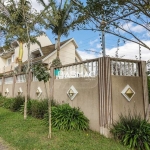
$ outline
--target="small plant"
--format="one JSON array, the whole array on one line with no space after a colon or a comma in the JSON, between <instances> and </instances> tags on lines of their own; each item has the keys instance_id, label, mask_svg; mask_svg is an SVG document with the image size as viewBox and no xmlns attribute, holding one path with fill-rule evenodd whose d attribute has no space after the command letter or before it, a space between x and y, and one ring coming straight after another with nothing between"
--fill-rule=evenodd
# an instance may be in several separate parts
<instances>
[{"instance_id":1,"label":"small plant","mask_svg":"<svg viewBox=\"0 0 150 150\"><path fill-rule=\"evenodd\" d=\"M130 148L134 148L140 150L150 150L150 125L147 121L142 119L140 115L134 115L132 116L129 112L129 115L127 116L120 115L120 120L113 124L113 126L110 131L114 136L114 138L118 140L124 145L128 146Z\"/></svg>"},{"instance_id":2,"label":"small plant","mask_svg":"<svg viewBox=\"0 0 150 150\"><path fill-rule=\"evenodd\" d=\"M36 118L43 119L44 117L44 116L48 110L48 101L46 100L41 101L33 100L32 99L30 106L30 110L31 116Z\"/></svg>"},{"instance_id":3,"label":"small plant","mask_svg":"<svg viewBox=\"0 0 150 150\"><path fill-rule=\"evenodd\" d=\"M37 100L28 100L27 104L27 108L28 112L27 110L28 115L32 115L31 116L36 118L43 119L45 114L47 113L48 109L48 101L46 100L39 101ZM23 104L20 110L20 111L23 115L24 110L24 106Z\"/></svg>"},{"instance_id":4,"label":"small plant","mask_svg":"<svg viewBox=\"0 0 150 150\"><path fill-rule=\"evenodd\" d=\"M21 107L24 103L24 97L20 96L18 96L14 98L11 109L13 111L18 111L22 108Z\"/></svg>"},{"instance_id":5,"label":"small plant","mask_svg":"<svg viewBox=\"0 0 150 150\"><path fill-rule=\"evenodd\" d=\"M13 104L14 102L14 98L5 98L3 103L3 107L7 109L12 109Z\"/></svg>"},{"instance_id":6,"label":"small plant","mask_svg":"<svg viewBox=\"0 0 150 150\"><path fill-rule=\"evenodd\" d=\"M66 130L87 130L89 127L88 122L89 124L89 120L84 116L83 112L81 112L79 108L72 108L67 104L62 104L64 105L59 105L56 107L52 107L52 125L54 128ZM48 114L46 114L45 117L46 122L48 123Z\"/></svg>"}]
</instances>

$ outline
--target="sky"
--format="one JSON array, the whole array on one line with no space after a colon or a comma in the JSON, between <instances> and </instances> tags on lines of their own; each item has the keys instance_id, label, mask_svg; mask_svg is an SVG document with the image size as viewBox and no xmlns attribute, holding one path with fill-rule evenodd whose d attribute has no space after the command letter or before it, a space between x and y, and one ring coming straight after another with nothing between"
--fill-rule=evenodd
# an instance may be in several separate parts
<instances>
[{"instance_id":1,"label":"sky","mask_svg":"<svg viewBox=\"0 0 150 150\"><path fill-rule=\"evenodd\" d=\"M87 30L77 30L73 31L70 31L68 37L61 36L61 42L70 38L74 38L75 42L77 43L78 47L77 49L79 53L83 60L96 58L102 56L101 39L100 40L101 32L95 32ZM117 42L119 38L115 36L109 34L105 34L105 39L106 55L108 55L111 57L115 57L117 49L118 49L118 54L119 58L134 59L139 59L139 45L131 42L127 42L126 40L125 44L123 39L120 39L119 47L117 46L118 44L118 42ZM131 23L127 25L125 23L124 26L126 28L130 28L131 31L135 34L139 36L140 36L141 40L150 46L150 33L149 33L139 26L137 24L136 26ZM146 61L150 60L150 50L147 49L143 47L141 47L141 59ZM52 42L53 43L55 43L55 38L57 37L53 34L52 34L51 30L46 30L46 33L49 38ZM37 3L36 0L31 0L32 4L32 5L35 9L40 11L42 8L42 6ZM81 1L85 3L85 0L81 0ZM61 0L57 0L58 4L60 1ZM124 33L122 32L122 34L126 34Z\"/></svg>"},{"instance_id":2,"label":"sky","mask_svg":"<svg viewBox=\"0 0 150 150\"><path fill-rule=\"evenodd\" d=\"M78 48L77 49L79 53L83 60L96 58L102 56L101 39L100 41L101 32L95 32L87 30L77 30L73 31L70 31L68 37L61 36L61 42L70 38L74 38L78 46ZM108 55L111 57L115 57L117 49L118 49L118 56L119 58L132 59L139 59L139 45L131 42L126 41L125 44L123 39L120 39L119 47L117 46L118 44L118 40L119 38L115 36L109 34L105 34L105 39L106 55ZM124 28L130 28L131 31L135 34L139 36L143 42L150 46L150 33L146 32L141 26L136 25L136 26L131 23L127 25L125 24L124 23ZM147 49L143 47L141 47L141 60L147 61L150 60L150 50ZM46 33L52 42L53 43L55 43L55 40L56 36L49 30L47 30ZM37 9L42 9L42 8L38 3L37 5L36 0L32 0L32 5ZM85 2L85 0L82 0L82 2ZM59 2L60 2L60 0L56 0ZM126 34L124 33L122 32L122 34Z\"/></svg>"}]
</instances>

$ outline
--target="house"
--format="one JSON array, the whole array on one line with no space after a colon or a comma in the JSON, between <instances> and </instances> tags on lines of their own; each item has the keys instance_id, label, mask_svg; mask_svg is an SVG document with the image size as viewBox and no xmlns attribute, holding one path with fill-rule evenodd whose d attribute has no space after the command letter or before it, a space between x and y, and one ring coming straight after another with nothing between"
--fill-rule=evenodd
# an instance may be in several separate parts
<instances>
[{"instance_id":1,"label":"house","mask_svg":"<svg viewBox=\"0 0 150 150\"><path fill-rule=\"evenodd\" d=\"M51 65L52 61L56 58L56 54L57 52L55 48L55 44L52 44L52 43L49 38L45 35L44 35L37 37L37 39L41 44L41 48L38 44L31 44L30 47L31 53L30 55L31 63L36 63L38 62L45 63L49 66ZM18 62L17 64L16 60L19 54L19 45L17 41L16 41L11 44L12 45L10 49L6 51L2 48L0 50L0 73L5 73L11 71L12 71L18 66ZM62 63L62 65L82 61L82 60L78 53L76 49L78 48L78 47L74 39L72 38L70 39L69 39L60 43L60 59ZM25 42L23 45L24 52L23 50L23 55L22 62L25 63L27 62L28 56L27 46Z\"/></svg>"},{"instance_id":2,"label":"house","mask_svg":"<svg viewBox=\"0 0 150 150\"><path fill-rule=\"evenodd\" d=\"M18 74L16 71L18 64L16 61L19 54L19 45L17 41L13 41L15 42L11 43L11 48L9 48L6 52L4 48L0 48L0 92L3 95L10 97L14 97L15 96L20 95L24 96L26 92L26 79L24 71ZM56 51L55 46L46 35L43 35L36 38L39 40L41 44L41 48L38 44L31 44L30 49L30 56L31 64L41 63L46 64L49 68L52 63L52 61L56 58L57 54L57 49ZM82 60L78 53L76 49L78 47L74 39L72 38L71 38L60 43L60 50L59 55L62 65L78 62L82 61ZM34 75L35 74L30 74L30 85L29 89L30 97L33 99L42 99L46 98L46 91L45 87L44 82L38 82L38 81ZM24 44L23 45L23 53L22 63L23 65L27 64L28 55L27 51L27 47L26 43ZM47 83L47 86L49 90L49 83Z\"/></svg>"}]
</instances>

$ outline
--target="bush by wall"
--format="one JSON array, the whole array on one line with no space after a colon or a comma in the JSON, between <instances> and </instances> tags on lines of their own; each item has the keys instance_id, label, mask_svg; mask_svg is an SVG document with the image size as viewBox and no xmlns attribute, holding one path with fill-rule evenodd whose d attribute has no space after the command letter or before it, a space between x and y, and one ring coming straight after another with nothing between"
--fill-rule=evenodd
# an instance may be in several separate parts
<instances>
[{"instance_id":1,"label":"bush by wall","mask_svg":"<svg viewBox=\"0 0 150 150\"><path fill-rule=\"evenodd\" d=\"M62 104L64 105L59 105L56 107L52 107L52 125L54 128L66 130L87 130L89 127L89 120L84 116L83 112L81 112L79 108L72 108L67 104ZM45 118L47 124L48 126L48 113L47 115L46 113Z\"/></svg>"},{"instance_id":2,"label":"bush by wall","mask_svg":"<svg viewBox=\"0 0 150 150\"><path fill-rule=\"evenodd\" d=\"M140 150L150 150L150 125L147 121L142 119L140 115L136 115L132 116L129 112L129 114L130 115L126 116L121 115L119 121L113 124L113 126L110 131L114 136L114 138L120 141L123 145L127 145L130 148L134 148Z\"/></svg>"},{"instance_id":3,"label":"bush by wall","mask_svg":"<svg viewBox=\"0 0 150 150\"><path fill-rule=\"evenodd\" d=\"M18 111L22 108L21 107L24 103L25 98L21 96L18 96L14 98L13 99L12 105L10 109L13 111Z\"/></svg>"},{"instance_id":4,"label":"bush by wall","mask_svg":"<svg viewBox=\"0 0 150 150\"><path fill-rule=\"evenodd\" d=\"M45 114L47 113L48 109L48 101L46 100L40 100L42 101L34 100L28 100L27 105L27 114L32 116L33 117L41 119L43 119ZM24 106L23 104L20 110L20 111L23 115L24 110Z\"/></svg>"}]
</instances>

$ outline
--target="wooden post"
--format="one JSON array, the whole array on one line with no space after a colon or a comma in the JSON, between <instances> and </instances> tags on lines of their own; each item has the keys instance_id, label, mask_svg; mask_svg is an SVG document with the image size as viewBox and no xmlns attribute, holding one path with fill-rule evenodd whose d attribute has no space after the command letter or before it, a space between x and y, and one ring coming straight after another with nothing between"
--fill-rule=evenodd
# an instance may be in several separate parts
<instances>
[{"instance_id":1,"label":"wooden post","mask_svg":"<svg viewBox=\"0 0 150 150\"><path fill-rule=\"evenodd\" d=\"M15 92L14 94L15 90L16 79L16 75L14 73L13 75L13 79L12 92L12 97L15 97Z\"/></svg>"},{"instance_id":2,"label":"wooden post","mask_svg":"<svg viewBox=\"0 0 150 150\"><path fill-rule=\"evenodd\" d=\"M1 89L1 93L3 96L3 92L4 80L4 75L2 78L2 84Z\"/></svg>"},{"instance_id":3,"label":"wooden post","mask_svg":"<svg viewBox=\"0 0 150 150\"><path fill-rule=\"evenodd\" d=\"M147 71L146 67L146 63L147 62L143 61L141 63L141 72L143 83L143 95L144 109L144 113L145 117L144 115L145 119L148 119L149 115L149 106L148 95L148 91L147 78L146 69Z\"/></svg>"},{"instance_id":4,"label":"wooden post","mask_svg":"<svg viewBox=\"0 0 150 150\"><path fill-rule=\"evenodd\" d=\"M99 113L100 133L108 137L109 135L109 128L112 123L113 118L112 117L112 101L111 78L111 69L110 58L106 57L102 57L104 58L99 58L99 62L98 60L99 66L98 64L99 70L98 84L99 86L99 103L100 107L99 109L100 113Z\"/></svg>"}]
</instances>

